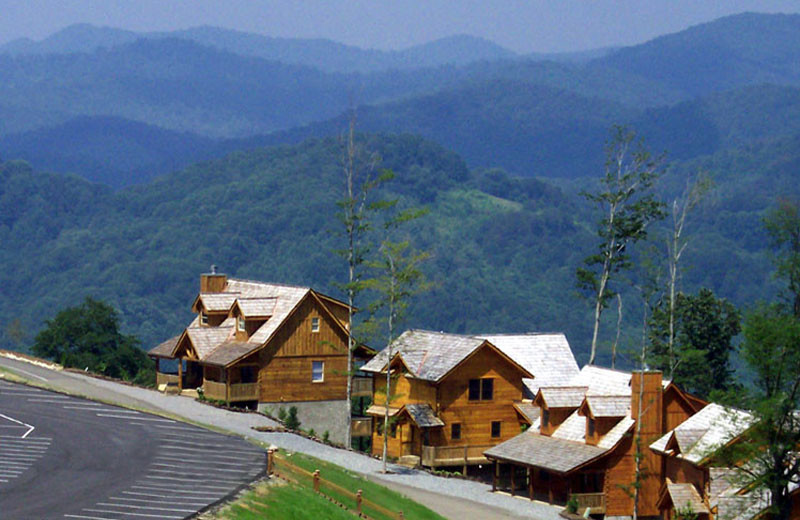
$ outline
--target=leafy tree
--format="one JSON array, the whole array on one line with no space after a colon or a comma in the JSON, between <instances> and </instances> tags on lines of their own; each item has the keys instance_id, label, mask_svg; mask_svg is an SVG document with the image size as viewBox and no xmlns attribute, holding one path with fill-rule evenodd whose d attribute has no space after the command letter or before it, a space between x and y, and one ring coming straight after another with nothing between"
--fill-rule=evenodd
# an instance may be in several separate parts
<instances>
[{"instance_id":1,"label":"leafy tree","mask_svg":"<svg viewBox=\"0 0 800 520\"><path fill-rule=\"evenodd\" d=\"M425 253L418 253L411 251L409 241L394 242L386 239L380 244L379 259L373 262L372 266L378 270L378 276L368 281L368 286L380 295L373 310L385 312L387 363L391 362L393 356L392 347L396 332L405 317L412 296L427 288L422 271L419 269L420 263L429 256ZM385 433L389 431L389 407L391 392L391 371L387 364L385 411L383 425L383 471L387 472L387 459L388 437Z\"/></svg>"},{"instance_id":2,"label":"leafy tree","mask_svg":"<svg viewBox=\"0 0 800 520\"><path fill-rule=\"evenodd\" d=\"M634 133L623 127L615 126L606 147L605 173L598 193L582 192L583 197L597 205L605 214L598 224L597 233L600 239L599 252L584 259L585 267L578 267L576 274L579 288L590 294L594 302L594 323L589 364L593 364L596 356L597 340L602 312L616 293L610 286L617 274L631 267L629 246L647 237L648 223L664 217L663 203L656 201L652 190L653 184L660 174L661 158L652 157L641 140L636 140Z\"/></svg>"},{"instance_id":3,"label":"leafy tree","mask_svg":"<svg viewBox=\"0 0 800 520\"><path fill-rule=\"evenodd\" d=\"M755 385L736 392L735 402L751 411L756 423L744 431L739 442L723 447L716 455L721 463L736 470L740 485L754 493L767 492L770 500L769 512L772 518L789 520L792 507L790 491L800 483L800 459L797 455L797 448L800 444L800 337L800 319L777 305L762 305L748 315L744 325L744 341L741 348L742 357L755 375Z\"/></svg>"},{"instance_id":4,"label":"leafy tree","mask_svg":"<svg viewBox=\"0 0 800 520\"><path fill-rule=\"evenodd\" d=\"M780 199L777 208L772 209L764 219L764 225L771 239L773 246L776 250L776 276L785 280L787 284L786 295L794 315L800 319L800 205L796 200Z\"/></svg>"},{"instance_id":5,"label":"leafy tree","mask_svg":"<svg viewBox=\"0 0 800 520\"><path fill-rule=\"evenodd\" d=\"M116 310L102 302L88 296L80 306L67 308L59 312L56 317L46 322L46 326L36 337L31 351L36 355L56 361L67 367L85 368L112 377L144 383L149 382L152 377L152 363L143 351L138 347L139 341L135 336L121 334L119 330L119 319Z\"/></svg>"},{"instance_id":6,"label":"leafy tree","mask_svg":"<svg viewBox=\"0 0 800 520\"><path fill-rule=\"evenodd\" d=\"M716 391L725 391L732 383L732 370L730 364L730 355L734 348L731 340L740 332L740 315L735 306L725 299L717 298L711 290L703 288L696 295L676 294L674 314L669 311L669 301L664 301L654 309L650 322L651 353L648 357L651 367L667 372L671 367L674 381L683 388L704 398ZM670 315L674 315L675 346L672 352L669 347Z\"/></svg>"}]
</instances>

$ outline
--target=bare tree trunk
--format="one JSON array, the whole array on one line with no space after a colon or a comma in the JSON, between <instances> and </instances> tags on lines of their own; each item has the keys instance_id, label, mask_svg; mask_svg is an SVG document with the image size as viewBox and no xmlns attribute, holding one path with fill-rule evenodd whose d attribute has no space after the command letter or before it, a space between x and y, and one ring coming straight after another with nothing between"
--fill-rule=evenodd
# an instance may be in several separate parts
<instances>
[{"instance_id":1,"label":"bare tree trunk","mask_svg":"<svg viewBox=\"0 0 800 520\"><path fill-rule=\"evenodd\" d=\"M352 401L353 359L354 341L352 329L354 300L355 292L353 285L355 274L355 236L354 209L351 205L349 211L350 215L346 215L348 242L348 287L347 294L348 298L347 349L347 363L346 368L347 374L346 395L347 423L345 445L349 449L352 445ZM355 121L352 117L350 121L347 150L346 179L346 192L348 201L354 201L354 196L355 154L354 133Z\"/></svg>"},{"instance_id":2,"label":"bare tree trunk","mask_svg":"<svg viewBox=\"0 0 800 520\"><path fill-rule=\"evenodd\" d=\"M615 340L612 346L612 355L611 368L614 369L615 367L616 356L621 332L622 318L622 301L621 294L617 293L618 313L617 328Z\"/></svg>"},{"instance_id":3,"label":"bare tree trunk","mask_svg":"<svg viewBox=\"0 0 800 520\"><path fill-rule=\"evenodd\" d=\"M388 346L387 344L388 354L387 363L385 409L384 420L383 453L382 457L383 469L383 473L388 473L387 461L389 426L389 408L391 397L391 370L393 334L396 286L396 272L393 257L388 253L387 258L389 264L391 273L388 312Z\"/></svg>"}]
</instances>

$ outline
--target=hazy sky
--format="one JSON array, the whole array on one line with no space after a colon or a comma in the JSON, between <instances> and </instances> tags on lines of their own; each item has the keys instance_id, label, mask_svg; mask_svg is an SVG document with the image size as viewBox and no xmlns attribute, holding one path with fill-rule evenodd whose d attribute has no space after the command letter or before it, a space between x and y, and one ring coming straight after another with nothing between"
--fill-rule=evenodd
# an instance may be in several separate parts
<instances>
[{"instance_id":1,"label":"hazy sky","mask_svg":"<svg viewBox=\"0 0 800 520\"><path fill-rule=\"evenodd\" d=\"M484 37L518 52L557 52L637 43L726 15L747 11L770 12L800 12L800 0L581 0L450 0L293 0L0 0L0 44L21 37L40 39L70 24L81 22L141 31L177 29L200 25L212 25L281 37L320 37L358 46L384 49L401 48L454 34L464 33Z\"/></svg>"}]
</instances>

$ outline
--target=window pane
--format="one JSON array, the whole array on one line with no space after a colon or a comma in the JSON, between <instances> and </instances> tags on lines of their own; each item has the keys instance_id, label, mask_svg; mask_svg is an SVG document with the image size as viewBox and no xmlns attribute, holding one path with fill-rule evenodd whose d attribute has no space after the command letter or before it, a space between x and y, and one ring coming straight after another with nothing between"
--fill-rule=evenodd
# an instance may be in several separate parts
<instances>
[{"instance_id":1,"label":"window pane","mask_svg":"<svg viewBox=\"0 0 800 520\"><path fill-rule=\"evenodd\" d=\"M480 400L480 393L481 381L478 379L470 379L469 382L469 391L468 400Z\"/></svg>"},{"instance_id":2,"label":"window pane","mask_svg":"<svg viewBox=\"0 0 800 520\"><path fill-rule=\"evenodd\" d=\"M501 433L501 422L499 421L493 421L491 424L491 436L494 438L500 437Z\"/></svg>"},{"instance_id":3,"label":"window pane","mask_svg":"<svg viewBox=\"0 0 800 520\"><path fill-rule=\"evenodd\" d=\"M319 317L313 317L311 321L311 328L312 332L318 332L320 326Z\"/></svg>"},{"instance_id":4,"label":"window pane","mask_svg":"<svg viewBox=\"0 0 800 520\"><path fill-rule=\"evenodd\" d=\"M316 382L323 381L324 373L324 362L320 361L312 361L312 382Z\"/></svg>"},{"instance_id":5,"label":"window pane","mask_svg":"<svg viewBox=\"0 0 800 520\"><path fill-rule=\"evenodd\" d=\"M459 440L461 437L461 424L459 423L453 423L451 426L451 439L454 440Z\"/></svg>"},{"instance_id":6,"label":"window pane","mask_svg":"<svg viewBox=\"0 0 800 520\"><path fill-rule=\"evenodd\" d=\"M482 385L482 389L481 398L483 400L493 400L493 379L482 379L481 381Z\"/></svg>"}]
</instances>

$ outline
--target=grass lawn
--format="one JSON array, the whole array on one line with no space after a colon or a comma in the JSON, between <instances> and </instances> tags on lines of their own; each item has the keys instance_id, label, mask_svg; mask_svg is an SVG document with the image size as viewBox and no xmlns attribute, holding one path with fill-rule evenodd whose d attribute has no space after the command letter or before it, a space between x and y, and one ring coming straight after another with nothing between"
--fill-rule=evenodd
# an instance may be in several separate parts
<instances>
[{"instance_id":1,"label":"grass lawn","mask_svg":"<svg viewBox=\"0 0 800 520\"><path fill-rule=\"evenodd\" d=\"M365 500L361 510L374 520L394 520L401 510L407 520L445 520L441 516L401 494L367 480L362 476L330 463L299 453L288 454L281 450L275 464L276 471L293 481L287 484L279 479L258 486L218 512L213 518L221 520L244 520L265 518L310 520L325 519L353 519L357 504L351 495L360 489ZM348 507L351 511L344 509L314 492L312 478L306 473L319 470L322 481L320 491ZM282 459L304 471L299 471L286 464L281 464ZM379 507L370 507L367 501L375 502Z\"/></svg>"}]
</instances>

